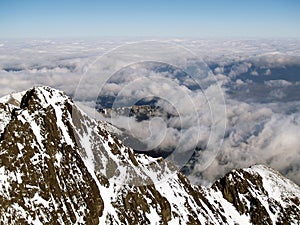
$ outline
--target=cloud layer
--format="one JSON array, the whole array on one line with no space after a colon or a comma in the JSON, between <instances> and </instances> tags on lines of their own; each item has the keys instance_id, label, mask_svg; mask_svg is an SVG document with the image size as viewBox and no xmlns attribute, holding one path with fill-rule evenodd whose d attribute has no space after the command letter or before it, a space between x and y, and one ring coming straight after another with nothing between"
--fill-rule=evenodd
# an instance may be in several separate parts
<instances>
[{"instance_id":1,"label":"cloud layer","mask_svg":"<svg viewBox=\"0 0 300 225\"><path fill-rule=\"evenodd\" d=\"M131 129L132 134L140 135L150 149L158 143L164 148L179 146L183 151L194 147L195 143L205 150L210 142L210 148L218 148L222 132L211 139L210 131L218 133L226 120L227 124L222 147L207 169L203 170L203 161L209 152L203 151L189 175L194 183L209 184L217 178L232 169L247 166L258 163L266 164L280 171L300 185L300 81L299 72L300 66L300 42L296 40L243 40L239 41L229 40L178 40L170 40L173 44L180 45L192 50L207 62L216 81L212 81L207 77L202 77L201 89L195 89L193 80L190 76L177 77L173 75L182 72L179 67L171 73L133 65L111 77L102 90L107 95L119 96L113 104L120 105L124 104L124 97L133 97L137 100L151 95L161 97L157 104L168 111L176 110L180 117L168 118L162 122L157 116L146 122L138 123L131 118L118 118L113 122L121 127ZM6 95L13 91L22 91L36 85L47 85L60 89L73 96L75 95L85 109L92 112L100 92L101 88L90 89L95 86L95 80L86 80L82 79L91 68L92 64L104 53L133 40L122 40L95 40L91 41L79 40L33 40L21 42L5 41L0 41L0 96ZM219 94L219 84L225 96L227 113L223 118L224 104ZM210 105L213 109L214 116L212 121ZM109 71L114 71L114 68L104 67ZM184 65L187 61L182 60L179 65ZM81 86L85 86L81 91L77 88ZM193 64L197 67L197 61Z\"/></svg>"}]
</instances>

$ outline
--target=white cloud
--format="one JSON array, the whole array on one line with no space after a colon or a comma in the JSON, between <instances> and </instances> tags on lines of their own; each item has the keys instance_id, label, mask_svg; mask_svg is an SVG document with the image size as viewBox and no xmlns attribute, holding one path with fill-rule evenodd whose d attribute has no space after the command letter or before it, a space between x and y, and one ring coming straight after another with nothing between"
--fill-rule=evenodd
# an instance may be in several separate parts
<instances>
[{"instance_id":1,"label":"white cloud","mask_svg":"<svg viewBox=\"0 0 300 225\"><path fill-rule=\"evenodd\" d=\"M263 74L267 76L271 75L271 70L269 69L267 69L265 73Z\"/></svg>"},{"instance_id":2,"label":"white cloud","mask_svg":"<svg viewBox=\"0 0 300 225\"><path fill-rule=\"evenodd\" d=\"M251 75L256 76L258 76L259 75L257 71L256 72L255 70L251 72Z\"/></svg>"},{"instance_id":3,"label":"white cloud","mask_svg":"<svg viewBox=\"0 0 300 225\"><path fill-rule=\"evenodd\" d=\"M245 62L243 63L242 63L238 65L234 65L231 70L229 74L229 76L233 78L237 76L238 75L245 73L247 73L249 69L252 65L253 64Z\"/></svg>"},{"instance_id":4,"label":"white cloud","mask_svg":"<svg viewBox=\"0 0 300 225\"><path fill-rule=\"evenodd\" d=\"M236 82L237 85L240 86L245 84L245 81L244 83L241 79L237 79Z\"/></svg>"},{"instance_id":5,"label":"white cloud","mask_svg":"<svg viewBox=\"0 0 300 225\"><path fill-rule=\"evenodd\" d=\"M133 96L138 99L150 94L157 95L166 100L159 102L160 106L170 111L175 109L181 114L181 118L169 118L163 123L157 123L159 118L153 118L151 130L156 131L151 134L150 130L145 128L149 123L138 123L132 118L119 118L115 123L121 127L126 127L131 123L131 132L145 140L149 147L159 143L162 148L176 147L179 139L182 149L186 150L197 142L201 147L205 148L210 140L210 148L218 149L223 135L221 131L226 119L228 119L228 125L223 145L219 154L203 173L202 182L212 181L231 169L248 166L257 163L263 163L271 166L279 170L295 181L300 185L300 140L299 133L300 127L299 102L294 102L290 105L285 102L275 102L270 104L246 103L231 99L227 96L226 102L227 110L227 118L223 117L224 113L224 102L219 94L218 85L229 85L230 78L225 73L224 65L236 64L229 73L231 77L235 77L241 73L249 72L249 68L254 65L264 68L269 74L273 66L300 65L299 55L300 47L299 42L288 40L227 40L223 41L215 40L186 40L179 43L192 50L209 62L219 64L214 71L218 82L212 83L210 79L205 76L202 81L203 92L193 92L178 84L192 85L192 79L181 81L168 77L169 73L151 72L145 68L133 68L131 75L118 74L103 89L107 94L114 94L122 92L126 96ZM38 84L48 85L62 90L69 94L76 92L77 100L87 100L81 106L92 115L94 111L95 101L102 87L96 86L100 82L106 82L102 75L123 66L122 62L116 65L112 63L116 58L107 58L106 64L99 68L97 64L90 64L102 54L126 42L126 40L72 41L40 41L17 42L7 41L0 49L0 96L8 94L12 91L21 91ZM273 88L271 93L266 93L266 97L270 94L278 98L283 98L285 93L278 88L291 87L290 82L282 80L264 82L268 88ZM203 163L196 165L194 172L191 176L198 183L200 178L194 175L203 170ZM89 78L88 70L101 68L93 79L81 79L84 74ZM251 80L244 81L237 79L236 84L247 87ZM144 83L137 79L141 77L151 79ZM173 82L161 82L161 76L169 79ZM117 59L122 58L126 52L118 52ZM183 66L190 62L182 59L179 64ZM163 136L157 135L157 130L163 130ZM211 130L216 132L213 138L210 134ZM182 127L182 133L178 131L177 127ZM166 103L167 99L174 107ZM78 90L79 81L82 89ZM257 75L254 70L251 75ZM212 157L217 152L213 151Z\"/></svg>"},{"instance_id":6,"label":"white cloud","mask_svg":"<svg viewBox=\"0 0 300 225\"><path fill-rule=\"evenodd\" d=\"M271 80L263 82L269 87L287 87L292 85L292 82L291 82L284 80Z\"/></svg>"},{"instance_id":7,"label":"white cloud","mask_svg":"<svg viewBox=\"0 0 300 225\"><path fill-rule=\"evenodd\" d=\"M224 68L222 67L217 67L214 69L214 73L217 74L222 74L224 72Z\"/></svg>"},{"instance_id":8,"label":"white cloud","mask_svg":"<svg viewBox=\"0 0 300 225\"><path fill-rule=\"evenodd\" d=\"M286 97L286 95L283 91L279 89L274 89L276 90L272 90L269 95L272 97L279 99L284 99L282 98Z\"/></svg>"},{"instance_id":9,"label":"white cloud","mask_svg":"<svg viewBox=\"0 0 300 225\"><path fill-rule=\"evenodd\" d=\"M209 180L212 181L230 170L234 168L247 167L251 165L260 163L268 165L284 173L290 178L300 184L299 176L300 170L299 166L300 160L300 133L298 132L300 128L300 114L299 112L288 115L284 113L284 110L278 110L282 113L274 113L270 107L274 107L274 104L268 105L261 104L252 105L230 100L227 105L228 115L228 125L227 132L222 149L219 155L210 166L203 172L203 176ZM197 182L195 175L190 175L194 182ZM279 103L276 107L287 107ZM300 106L300 102L297 102L298 107Z\"/></svg>"}]
</instances>

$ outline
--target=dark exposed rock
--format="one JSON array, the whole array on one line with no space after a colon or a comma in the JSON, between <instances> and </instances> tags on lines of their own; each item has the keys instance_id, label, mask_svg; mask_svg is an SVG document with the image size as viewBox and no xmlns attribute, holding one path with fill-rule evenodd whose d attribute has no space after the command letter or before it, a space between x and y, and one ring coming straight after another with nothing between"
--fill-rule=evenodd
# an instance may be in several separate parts
<instances>
[{"instance_id":1,"label":"dark exposed rock","mask_svg":"<svg viewBox=\"0 0 300 225\"><path fill-rule=\"evenodd\" d=\"M215 190L220 190L224 198L229 202L233 204L236 209L241 215L245 214L250 216L250 222L254 224L272 224L272 216L277 215L277 224L293 224L291 218L295 218L299 217L299 207L300 205L293 201L293 197L286 201L290 203L286 207L279 202L269 196L270 193L265 189L263 181L263 177L258 173L241 169L239 169L229 173L222 178L216 181L212 187ZM278 180L282 179L282 175L277 174ZM280 198L285 199L284 196Z\"/></svg>"},{"instance_id":2,"label":"dark exposed rock","mask_svg":"<svg viewBox=\"0 0 300 225\"><path fill-rule=\"evenodd\" d=\"M54 109L51 105L43 109L38 103L34 89L26 93L22 100L21 107L30 109L32 113L39 110L39 114L33 117L35 123L39 126L41 134L46 138L39 143L31 125L27 122L23 123L18 117L13 117L3 133L4 139L0 142L1 156L0 167L4 167L7 173L15 174L19 174L17 180L11 182L10 186L0 200L1 209L1 214L6 216L7 220L12 224L25 223L25 219L14 215L14 211L13 204L16 204L24 210L33 220L48 221L51 225L60 221L68 224L75 223L78 219L74 212L82 211L82 219L84 216L86 224L97 224L99 217L102 213L103 209L103 202L95 181L87 170L81 158L76 151L76 149L65 143L61 143L62 134L57 125ZM48 201L51 203L44 205L42 203ZM40 203L38 199L43 199ZM57 157L61 157L60 161Z\"/></svg>"},{"instance_id":3,"label":"dark exposed rock","mask_svg":"<svg viewBox=\"0 0 300 225\"><path fill-rule=\"evenodd\" d=\"M300 224L300 188L276 172L264 166L257 166L247 169L235 170L217 181L209 188L191 185L188 179L183 175L170 163L160 158L156 159L134 153L132 149L127 147L105 128L110 125L95 121L80 111L69 98L59 91L46 87L30 89L23 97L19 107L8 103L0 103L1 128L0 151L0 224L32 224L36 223L51 224L186 224ZM163 176L167 172L168 177Z\"/></svg>"}]
</instances>

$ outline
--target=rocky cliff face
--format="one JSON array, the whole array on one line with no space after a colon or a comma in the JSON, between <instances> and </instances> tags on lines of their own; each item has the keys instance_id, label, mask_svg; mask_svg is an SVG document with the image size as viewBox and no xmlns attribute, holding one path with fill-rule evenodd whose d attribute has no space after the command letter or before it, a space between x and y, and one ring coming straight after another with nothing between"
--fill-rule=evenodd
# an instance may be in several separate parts
<instances>
[{"instance_id":1,"label":"rocky cliff face","mask_svg":"<svg viewBox=\"0 0 300 225\"><path fill-rule=\"evenodd\" d=\"M2 98L0 103L0 224L300 224L300 188L296 185L273 170L263 166L254 166L250 168L233 171L217 181L209 188L191 185L186 177L179 173L172 164L137 153L124 145L110 133L114 128L108 124L91 119L75 106L71 99L59 91L46 87L38 87L18 95Z\"/></svg>"}]
</instances>

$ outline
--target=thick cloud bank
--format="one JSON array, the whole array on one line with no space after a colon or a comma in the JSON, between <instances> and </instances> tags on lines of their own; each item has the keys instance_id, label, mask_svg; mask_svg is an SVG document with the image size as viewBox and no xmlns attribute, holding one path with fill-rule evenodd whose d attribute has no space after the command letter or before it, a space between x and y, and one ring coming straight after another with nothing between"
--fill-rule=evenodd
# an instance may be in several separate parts
<instances>
[{"instance_id":1,"label":"thick cloud bank","mask_svg":"<svg viewBox=\"0 0 300 225\"><path fill-rule=\"evenodd\" d=\"M215 140L209 140L212 129L212 124L218 125L227 121L225 134L217 137L224 140L222 146L207 169L203 170L203 162L204 154L198 158L194 159L192 165L187 172L194 183L209 184L217 178L233 168L243 167L258 163L266 164L280 171L300 185L300 40L243 40L239 41L229 40L168 40L174 44L190 49L206 62L217 82L211 83L209 79L202 78L204 86L200 89L193 87L193 82L188 76L183 79L176 79L166 72L132 65L125 70L130 72L130 76L122 76L122 70L110 79L103 88L104 94L115 96L118 92L127 97L134 96L138 99L145 97L145 90L152 95L169 96L167 100L160 98L157 104L166 110L182 116L173 118L167 118L162 124L158 117L153 117L150 122L139 123L132 118L126 117L119 117L113 122L120 127L127 128L129 123L131 131L145 141L149 148L155 147L155 143L159 143L161 148L170 148L178 145L178 136L182 137L181 149L190 149L196 143L200 149L205 150L208 142L217 148L219 142ZM111 50L120 45L133 42L133 40L117 39L119 40L30 40L22 42L10 41L0 41L0 96L6 95L13 91L21 91L36 85L48 85L62 90L72 96L76 95L87 111L92 112L100 93L99 89L87 91L78 89L80 81L97 59L104 53ZM211 118L208 102L212 104L215 115L222 115L224 103L217 97L220 85L225 96L226 108L226 118L218 117ZM85 83L87 89L95 84L92 80ZM154 135L149 135L149 130L145 129L145 124L151 127ZM168 78L163 87L160 86L164 78ZM122 105L122 98L118 98L118 105ZM170 74L180 73L180 68ZM164 139L154 133L164 134ZM138 79L142 73L144 79ZM135 86L129 88L133 81ZM149 81L152 85L145 86ZM182 98L188 94L188 99ZM109 72L111 68L106 67ZM178 111L173 112L174 108Z\"/></svg>"}]
</instances>

